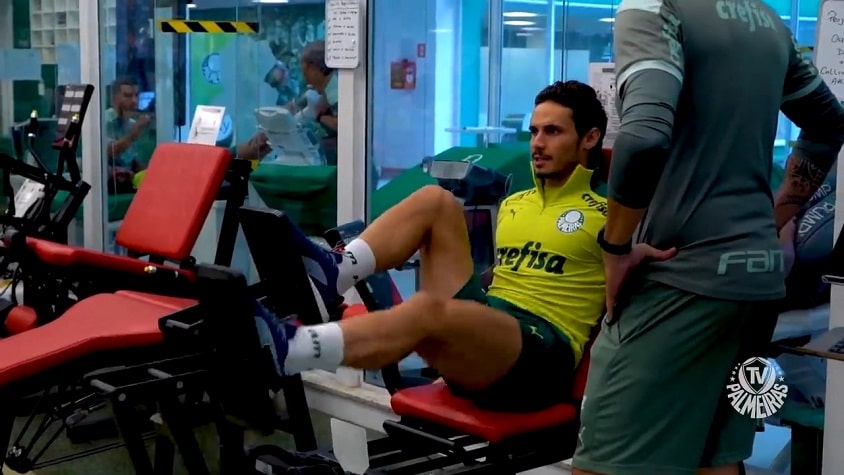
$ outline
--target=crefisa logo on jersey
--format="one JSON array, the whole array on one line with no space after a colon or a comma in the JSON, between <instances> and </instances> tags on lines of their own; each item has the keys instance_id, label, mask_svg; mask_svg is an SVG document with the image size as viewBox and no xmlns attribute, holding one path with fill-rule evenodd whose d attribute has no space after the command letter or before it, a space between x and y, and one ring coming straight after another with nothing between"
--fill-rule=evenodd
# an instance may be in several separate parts
<instances>
[{"instance_id":1,"label":"crefisa logo on jersey","mask_svg":"<svg viewBox=\"0 0 844 475\"><path fill-rule=\"evenodd\" d=\"M784 381L783 371L774 363L765 358L753 357L736 366L731 373L730 382L726 386L728 398L732 407L740 414L755 419L761 419L769 417L776 413L784 404L788 393L788 388Z\"/></svg>"},{"instance_id":2,"label":"crefisa logo on jersey","mask_svg":"<svg viewBox=\"0 0 844 475\"><path fill-rule=\"evenodd\" d=\"M564 233L572 233L578 230L583 226L585 219L584 215L580 210L572 209L562 213L556 222L557 229Z\"/></svg>"}]
</instances>

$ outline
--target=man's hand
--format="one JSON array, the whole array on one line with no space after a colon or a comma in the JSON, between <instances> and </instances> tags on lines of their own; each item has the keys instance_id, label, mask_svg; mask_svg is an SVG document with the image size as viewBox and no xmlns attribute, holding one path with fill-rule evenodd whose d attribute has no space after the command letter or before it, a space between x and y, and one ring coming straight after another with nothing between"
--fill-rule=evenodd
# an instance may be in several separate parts
<instances>
[{"instance_id":1,"label":"man's hand","mask_svg":"<svg viewBox=\"0 0 844 475\"><path fill-rule=\"evenodd\" d=\"M250 145L256 152L259 157L263 157L270 152L271 148L269 144L268 139L266 135L263 131L259 131L250 141Z\"/></svg>"},{"instance_id":2,"label":"man's hand","mask_svg":"<svg viewBox=\"0 0 844 475\"><path fill-rule=\"evenodd\" d=\"M146 114L140 114L136 118L131 130L130 135L132 136L133 140L138 138L148 127L152 120L150 116Z\"/></svg>"},{"instance_id":3,"label":"man's hand","mask_svg":"<svg viewBox=\"0 0 844 475\"><path fill-rule=\"evenodd\" d=\"M263 131L259 131L246 142L239 144L237 147L236 153L239 158L249 160L258 160L262 158L271 151L271 147L269 143L266 135Z\"/></svg>"},{"instance_id":4,"label":"man's hand","mask_svg":"<svg viewBox=\"0 0 844 475\"><path fill-rule=\"evenodd\" d=\"M667 250L660 250L646 244L635 244L629 254L623 255L615 255L604 252L603 256L606 284L606 309L611 318L616 305L616 300L619 292L632 271L644 262L649 261L663 261L674 257L677 252L676 248L671 248Z\"/></svg>"},{"instance_id":5,"label":"man's hand","mask_svg":"<svg viewBox=\"0 0 844 475\"><path fill-rule=\"evenodd\" d=\"M111 172L115 181L118 183L132 182L131 181L134 175L132 171L126 168L120 167L112 167Z\"/></svg>"}]
</instances>

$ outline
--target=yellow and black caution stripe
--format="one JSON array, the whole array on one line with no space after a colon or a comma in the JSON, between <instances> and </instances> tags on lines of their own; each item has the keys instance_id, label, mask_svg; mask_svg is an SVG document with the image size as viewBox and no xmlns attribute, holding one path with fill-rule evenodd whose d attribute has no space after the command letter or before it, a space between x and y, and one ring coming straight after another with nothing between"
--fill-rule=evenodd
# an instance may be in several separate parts
<instances>
[{"instance_id":1,"label":"yellow and black caution stripe","mask_svg":"<svg viewBox=\"0 0 844 475\"><path fill-rule=\"evenodd\" d=\"M182 34L195 33L230 33L253 34L259 32L259 23L255 22L227 21L199 21L177 20L162 20L158 22L159 30L165 33L178 33Z\"/></svg>"}]
</instances>

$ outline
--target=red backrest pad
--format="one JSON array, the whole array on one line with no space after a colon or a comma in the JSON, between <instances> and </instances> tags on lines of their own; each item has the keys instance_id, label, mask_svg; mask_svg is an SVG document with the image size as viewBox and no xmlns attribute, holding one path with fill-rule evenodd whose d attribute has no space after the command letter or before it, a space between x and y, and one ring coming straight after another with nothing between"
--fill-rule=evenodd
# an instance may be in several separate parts
<instances>
[{"instance_id":1,"label":"red backrest pad","mask_svg":"<svg viewBox=\"0 0 844 475\"><path fill-rule=\"evenodd\" d=\"M144 254L156 255L175 261L182 261L189 256L224 179L233 156L228 149L212 146L182 143L167 143L156 146L144 179L125 216L116 236L116 242L123 247Z\"/></svg>"}]
</instances>

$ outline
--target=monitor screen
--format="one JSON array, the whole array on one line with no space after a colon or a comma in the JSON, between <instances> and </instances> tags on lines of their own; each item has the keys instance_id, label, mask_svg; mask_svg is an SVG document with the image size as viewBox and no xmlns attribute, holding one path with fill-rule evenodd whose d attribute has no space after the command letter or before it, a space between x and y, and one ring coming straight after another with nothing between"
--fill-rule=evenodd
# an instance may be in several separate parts
<instances>
[{"instance_id":1,"label":"monitor screen","mask_svg":"<svg viewBox=\"0 0 844 475\"><path fill-rule=\"evenodd\" d=\"M149 91L147 92L140 92L138 99L138 111L154 111L154 107L155 91Z\"/></svg>"}]
</instances>

